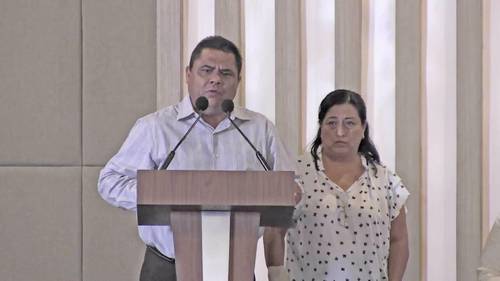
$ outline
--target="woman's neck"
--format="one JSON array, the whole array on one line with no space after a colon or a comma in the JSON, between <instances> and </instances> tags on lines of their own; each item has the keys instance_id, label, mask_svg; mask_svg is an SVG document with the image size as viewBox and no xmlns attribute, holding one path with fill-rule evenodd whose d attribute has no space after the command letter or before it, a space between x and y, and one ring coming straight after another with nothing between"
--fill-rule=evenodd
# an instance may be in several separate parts
<instances>
[{"instance_id":1,"label":"woman's neck","mask_svg":"<svg viewBox=\"0 0 500 281\"><path fill-rule=\"evenodd\" d=\"M364 170L359 154L352 155L348 157L339 157L335 156L322 152L322 160L326 175L335 183L344 190L347 190L362 174Z\"/></svg>"},{"instance_id":2,"label":"woman's neck","mask_svg":"<svg viewBox=\"0 0 500 281\"><path fill-rule=\"evenodd\" d=\"M358 153L348 154L341 154L343 155L328 153L323 150L321 152L322 160L324 163L327 162L332 165L339 166L353 166L360 165L361 163L361 159L359 154Z\"/></svg>"}]
</instances>

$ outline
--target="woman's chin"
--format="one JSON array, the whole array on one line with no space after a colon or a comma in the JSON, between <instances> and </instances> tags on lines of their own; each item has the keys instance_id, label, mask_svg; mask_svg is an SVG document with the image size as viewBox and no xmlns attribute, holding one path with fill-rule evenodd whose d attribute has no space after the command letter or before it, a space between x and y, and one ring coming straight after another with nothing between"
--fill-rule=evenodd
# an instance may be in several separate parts
<instances>
[{"instance_id":1,"label":"woman's chin","mask_svg":"<svg viewBox=\"0 0 500 281\"><path fill-rule=\"evenodd\" d=\"M327 153L328 156L333 159L347 159L352 157L356 155L357 154L347 147L344 147L340 148L336 147L331 149Z\"/></svg>"}]
</instances>

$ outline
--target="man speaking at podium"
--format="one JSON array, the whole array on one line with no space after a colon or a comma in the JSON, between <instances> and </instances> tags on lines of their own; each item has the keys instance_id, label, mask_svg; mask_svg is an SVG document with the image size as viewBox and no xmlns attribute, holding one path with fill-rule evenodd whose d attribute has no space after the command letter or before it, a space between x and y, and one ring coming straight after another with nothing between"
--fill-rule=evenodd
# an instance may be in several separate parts
<instances>
[{"instance_id":1,"label":"man speaking at podium","mask_svg":"<svg viewBox=\"0 0 500 281\"><path fill-rule=\"evenodd\" d=\"M242 59L238 48L230 41L220 36L211 36L200 41L191 54L190 62L185 71L189 95L184 97L179 103L167 107L139 119L135 124L117 154L113 156L101 171L98 182L98 190L103 199L113 206L131 210L137 210L137 170L149 170L165 168L172 170L263 170L254 151L233 125L221 107L224 100L234 100L241 77ZM274 125L262 115L244 108L236 107L230 117L244 133L250 141L261 154L272 170L292 171L294 161L278 136ZM145 256L140 275L140 281L161 280L176 280L175 269L175 255L172 232L170 226L139 226L139 235L147 246ZM283 267L274 267L283 265L283 257L273 257L270 251L266 251L266 262L271 272L282 272ZM266 237L272 237L264 234L265 248L272 248L274 243L282 243L283 241L266 241Z\"/></svg>"}]
</instances>

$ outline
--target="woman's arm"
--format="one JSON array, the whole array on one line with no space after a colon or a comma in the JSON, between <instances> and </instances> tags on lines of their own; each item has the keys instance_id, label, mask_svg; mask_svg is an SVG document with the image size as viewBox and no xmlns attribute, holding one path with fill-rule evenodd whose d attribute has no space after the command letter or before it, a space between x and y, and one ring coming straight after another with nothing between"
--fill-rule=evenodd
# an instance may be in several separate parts
<instances>
[{"instance_id":1,"label":"woman's arm","mask_svg":"<svg viewBox=\"0 0 500 281\"><path fill-rule=\"evenodd\" d=\"M263 237L265 257L267 267L274 266L283 266L284 262L284 258L285 246L284 238L286 233L286 229L282 228L274 227L266 227L264 231L264 235Z\"/></svg>"},{"instance_id":2,"label":"woman's arm","mask_svg":"<svg viewBox=\"0 0 500 281\"><path fill-rule=\"evenodd\" d=\"M268 268L268 281L288 281L289 279L288 274L285 269L284 265L285 249L285 245L284 238L286 234L286 228L270 227L266 227L264 233L263 239L266 264Z\"/></svg>"},{"instance_id":3,"label":"woman's arm","mask_svg":"<svg viewBox=\"0 0 500 281\"><path fill-rule=\"evenodd\" d=\"M263 238L265 258L267 267L276 266L284 266L285 250L285 243L284 241L287 230L286 228L274 227L265 227L264 234ZM301 186L297 184L293 187L295 188L294 197L295 203L298 204L302 200L303 190Z\"/></svg>"},{"instance_id":4,"label":"woman's arm","mask_svg":"<svg viewBox=\"0 0 500 281\"><path fill-rule=\"evenodd\" d=\"M409 256L408 235L406 221L406 216L404 206L400 212L398 216L392 221L391 226L390 238L389 261L388 269L389 273L389 281L401 281L403 277L406 267Z\"/></svg>"}]
</instances>

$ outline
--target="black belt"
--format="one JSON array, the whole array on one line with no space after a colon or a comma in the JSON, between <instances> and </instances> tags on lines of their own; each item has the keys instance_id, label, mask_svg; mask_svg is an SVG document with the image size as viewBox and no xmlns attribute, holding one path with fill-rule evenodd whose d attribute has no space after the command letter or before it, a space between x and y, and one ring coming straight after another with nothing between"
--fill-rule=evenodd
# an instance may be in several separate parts
<instances>
[{"instance_id":1,"label":"black belt","mask_svg":"<svg viewBox=\"0 0 500 281\"><path fill-rule=\"evenodd\" d=\"M175 259L170 257L165 256L164 254L160 252L157 248L149 245L146 245L148 249L149 249L156 255L166 261L172 264L175 264Z\"/></svg>"}]
</instances>

